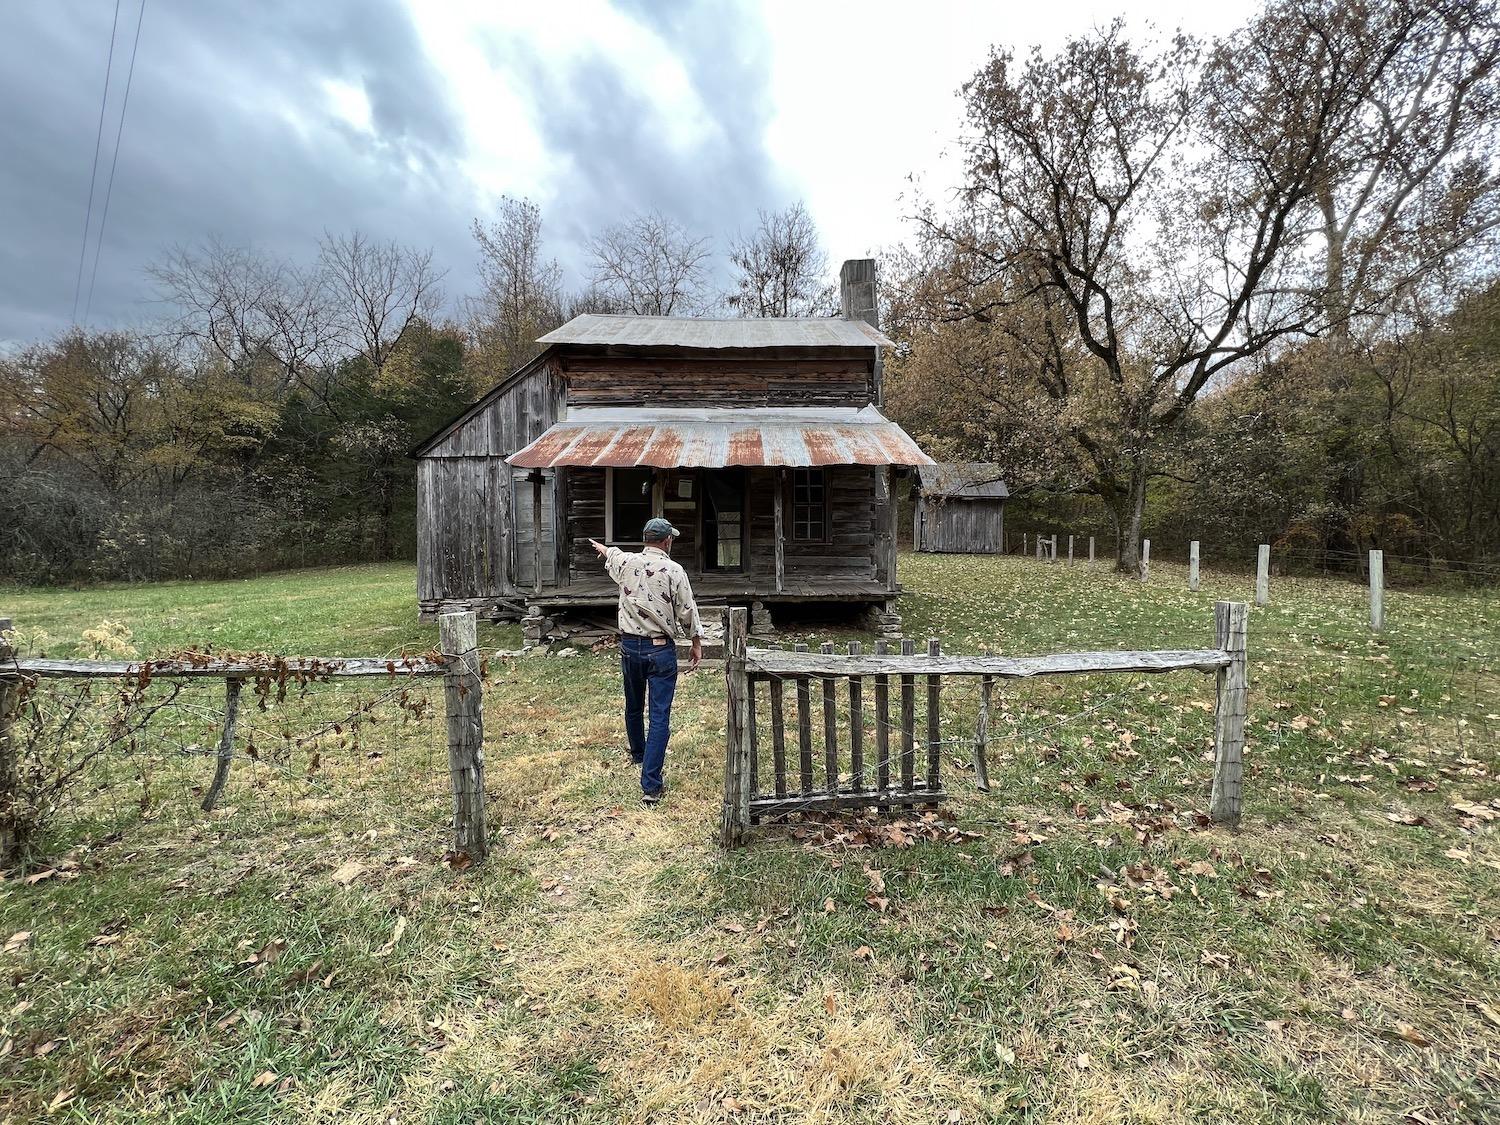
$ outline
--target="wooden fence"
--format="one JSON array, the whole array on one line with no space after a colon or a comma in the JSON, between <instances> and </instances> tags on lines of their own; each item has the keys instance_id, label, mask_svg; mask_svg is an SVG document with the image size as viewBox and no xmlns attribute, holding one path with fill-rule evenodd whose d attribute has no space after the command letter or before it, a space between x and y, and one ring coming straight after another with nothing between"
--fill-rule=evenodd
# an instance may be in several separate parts
<instances>
[{"instance_id":1,"label":"wooden fence","mask_svg":"<svg viewBox=\"0 0 1500 1125\"><path fill-rule=\"evenodd\" d=\"M266 657L247 660L224 660L205 655L169 660L104 661L86 660L16 659L0 633L0 822L14 803L15 764L11 730L22 683L40 678L126 678L143 683L159 679L223 679L225 683L225 717L216 749L214 774L201 805L205 811L212 811L229 777L234 752L235 730L241 692L247 681L307 683L342 678L444 677L449 765L453 796L452 851L478 861L488 852L484 780L481 660L477 648L477 624L474 612L452 612L439 616L439 651L434 657L368 658ZM0 835L9 836L4 823L0 823Z\"/></svg>"},{"instance_id":2,"label":"wooden fence","mask_svg":"<svg viewBox=\"0 0 1500 1125\"><path fill-rule=\"evenodd\" d=\"M988 788L987 746L994 682L1046 675L1196 671L1216 674L1215 761L1209 815L1218 824L1238 824L1242 805L1242 757L1248 681L1246 638L1248 607L1242 602L1215 603L1215 648L1205 650L1071 653L1037 657L945 656L934 639L922 655L908 639L899 654L888 653L883 642L868 656L856 642L839 654L829 644L819 653L748 648L746 610L729 609L725 618L725 667L727 683L726 763L720 838L724 847L742 846L749 826L764 816L801 811L930 804L943 800L939 714L943 676L970 676L982 679L974 742L976 782ZM771 792L762 789L762 737L757 725L756 691L763 684L769 693ZM816 780L812 733L812 681L821 684L824 756L822 783ZM796 701L797 785L788 775L785 685L791 683ZM867 759L863 717L864 679L872 678L875 719L873 764ZM916 679L925 678L924 770L917 771ZM849 704L848 771L844 772L837 739L837 709L844 694ZM899 691L899 722L891 722L892 683ZM897 731L899 754L892 758L891 731Z\"/></svg>"}]
</instances>

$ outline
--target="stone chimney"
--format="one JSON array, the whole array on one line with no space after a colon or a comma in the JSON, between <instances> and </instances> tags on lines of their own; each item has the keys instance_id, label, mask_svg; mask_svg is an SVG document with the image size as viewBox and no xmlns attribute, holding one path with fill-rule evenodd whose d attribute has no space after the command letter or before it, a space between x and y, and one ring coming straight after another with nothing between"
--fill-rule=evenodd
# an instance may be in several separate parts
<instances>
[{"instance_id":1,"label":"stone chimney","mask_svg":"<svg viewBox=\"0 0 1500 1125\"><path fill-rule=\"evenodd\" d=\"M879 325L879 316L876 298L876 264L874 259L852 259L844 262L840 272L840 299L842 316L846 319L859 319L878 329Z\"/></svg>"},{"instance_id":2,"label":"stone chimney","mask_svg":"<svg viewBox=\"0 0 1500 1125\"><path fill-rule=\"evenodd\" d=\"M842 318L853 320L862 320L873 328L879 330L879 312L876 290L876 264L874 259L853 259L844 261L840 273L840 301ZM883 360L877 346L872 377L871 396L875 406L883 405Z\"/></svg>"}]
</instances>

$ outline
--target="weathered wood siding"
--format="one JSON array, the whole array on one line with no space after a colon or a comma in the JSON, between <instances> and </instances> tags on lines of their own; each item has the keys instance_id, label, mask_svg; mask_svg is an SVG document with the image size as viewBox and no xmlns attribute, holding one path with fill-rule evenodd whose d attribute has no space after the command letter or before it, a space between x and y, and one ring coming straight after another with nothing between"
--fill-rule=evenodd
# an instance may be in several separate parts
<instances>
[{"instance_id":1,"label":"weathered wood siding","mask_svg":"<svg viewBox=\"0 0 1500 1125\"><path fill-rule=\"evenodd\" d=\"M1004 502L996 499L957 499L939 500L926 496L919 496L914 506L913 523L913 543L918 551L940 553L1004 553Z\"/></svg>"},{"instance_id":2,"label":"weathered wood siding","mask_svg":"<svg viewBox=\"0 0 1500 1125\"><path fill-rule=\"evenodd\" d=\"M513 591L509 542L512 513L509 469L500 458L422 458L417 467L418 503L418 599L422 613L434 613L442 603L502 597Z\"/></svg>"},{"instance_id":3,"label":"weathered wood siding","mask_svg":"<svg viewBox=\"0 0 1500 1125\"><path fill-rule=\"evenodd\" d=\"M534 568L531 547L532 486L517 476L502 459L536 438L559 417L562 399L561 382L554 366L541 361L519 371L418 458L417 576L419 607L425 618L447 605L468 604L482 610L493 605L495 599L515 596L530 588ZM544 487L544 582L557 574L556 545L550 516L560 484L552 473Z\"/></svg>"},{"instance_id":4,"label":"weathered wood siding","mask_svg":"<svg viewBox=\"0 0 1500 1125\"><path fill-rule=\"evenodd\" d=\"M533 512L534 488L528 469L510 469L513 483L515 583L522 592L533 590L535 582L535 561ZM557 575L554 506L556 502L556 475L554 470L543 470L541 527L542 531L542 580L544 585L555 584Z\"/></svg>"},{"instance_id":5,"label":"weathered wood siding","mask_svg":"<svg viewBox=\"0 0 1500 1125\"><path fill-rule=\"evenodd\" d=\"M851 350L846 355L836 350L814 357L747 356L741 349L690 355L622 354L601 349L560 355L556 360L567 381L568 404L596 406L628 405L735 406L863 406L874 400L874 380L872 352Z\"/></svg>"},{"instance_id":6,"label":"weathered wood siding","mask_svg":"<svg viewBox=\"0 0 1500 1125\"><path fill-rule=\"evenodd\" d=\"M811 577L872 581L876 578L876 529L884 516L876 504L875 475L886 471L884 467L852 466L830 466L824 470L828 497L828 538L826 542L799 542L792 539L790 497L784 497L786 525L785 572L788 579ZM749 486L750 530L749 572L774 577L774 516L772 488L776 487L776 469L753 469Z\"/></svg>"}]
</instances>

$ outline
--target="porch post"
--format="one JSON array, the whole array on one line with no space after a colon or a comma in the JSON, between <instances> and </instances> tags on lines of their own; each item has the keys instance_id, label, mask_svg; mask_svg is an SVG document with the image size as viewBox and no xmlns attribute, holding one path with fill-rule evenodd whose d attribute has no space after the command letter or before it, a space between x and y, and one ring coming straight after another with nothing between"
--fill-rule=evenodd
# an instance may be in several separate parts
<instances>
[{"instance_id":1,"label":"porch post","mask_svg":"<svg viewBox=\"0 0 1500 1125\"><path fill-rule=\"evenodd\" d=\"M775 468L773 472L773 497L775 588L778 593L784 592L785 555L784 550L784 516L783 512L785 483L785 469Z\"/></svg>"},{"instance_id":2,"label":"porch post","mask_svg":"<svg viewBox=\"0 0 1500 1125\"><path fill-rule=\"evenodd\" d=\"M897 545L897 529L898 507L896 491L896 466L890 465L885 468L887 510L886 514L885 555L887 590L893 595L897 589L896 563Z\"/></svg>"},{"instance_id":3,"label":"porch post","mask_svg":"<svg viewBox=\"0 0 1500 1125\"><path fill-rule=\"evenodd\" d=\"M541 469L534 469L531 475L532 489L532 520L533 542L534 592L540 593L543 587L542 552L543 524L542 512L543 492L543 477Z\"/></svg>"}]
</instances>

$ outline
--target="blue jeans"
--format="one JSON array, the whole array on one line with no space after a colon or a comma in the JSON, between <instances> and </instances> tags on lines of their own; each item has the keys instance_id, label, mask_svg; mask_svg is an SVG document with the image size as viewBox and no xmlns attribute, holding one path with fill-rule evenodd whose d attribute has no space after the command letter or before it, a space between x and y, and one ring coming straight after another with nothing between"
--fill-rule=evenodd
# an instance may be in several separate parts
<instances>
[{"instance_id":1,"label":"blue jeans","mask_svg":"<svg viewBox=\"0 0 1500 1125\"><path fill-rule=\"evenodd\" d=\"M663 645L653 645L649 639L630 636L621 636L621 661L625 703L625 727L632 757L642 762L641 784L644 794L655 794L663 789L663 767L670 730L670 712L677 682L678 668L676 645L671 641ZM645 712L649 701L649 734L645 728Z\"/></svg>"}]
</instances>

